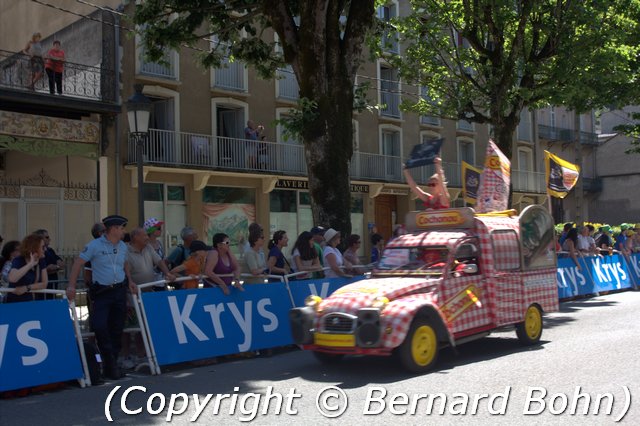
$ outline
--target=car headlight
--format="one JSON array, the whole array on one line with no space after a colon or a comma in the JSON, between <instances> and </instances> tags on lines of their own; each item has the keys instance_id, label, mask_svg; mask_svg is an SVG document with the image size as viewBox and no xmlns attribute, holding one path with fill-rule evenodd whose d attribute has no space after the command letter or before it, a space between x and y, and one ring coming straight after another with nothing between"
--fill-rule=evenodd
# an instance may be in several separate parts
<instances>
[{"instance_id":1,"label":"car headlight","mask_svg":"<svg viewBox=\"0 0 640 426\"><path fill-rule=\"evenodd\" d=\"M321 302L322 302L322 298L316 295L309 295L305 300L305 306L311 307L317 310L318 310Z\"/></svg>"},{"instance_id":2,"label":"car headlight","mask_svg":"<svg viewBox=\"0 0 640 426\"><path fill-rule=\"evenodd\" d=\"M378 296L373 301L371 306L375 308L384 309L385 306L389 303L389 299L387 297L383 296Z\"/></svg>"}]
</instances>

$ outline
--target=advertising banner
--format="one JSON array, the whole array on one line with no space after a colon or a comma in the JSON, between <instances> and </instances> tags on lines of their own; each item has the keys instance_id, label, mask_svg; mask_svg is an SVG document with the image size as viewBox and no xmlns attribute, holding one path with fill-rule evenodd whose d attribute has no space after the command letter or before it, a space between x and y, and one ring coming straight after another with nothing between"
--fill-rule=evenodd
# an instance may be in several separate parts
<instances>
[{"instance_id":1,"label":"advertising banner","mask_svg":"<svg viewBox=\"0 0 640 426\"><path fill-rule=\"evenodd\" d=\"M291 308L290 298L284 283L245 285L245 292L234 291L227 297L217 288L211 288L175 291L171 292L150 292L142 294L149 332L159 364L163 365L292 344L292 339L288 319L288 313Z\"/></svg>"},{"instance_id":2,"label":"advertising banner","mask_svg":"<svg viewBox=\"0 0 640 426\"><path fill-rule=\"evenodd\" d=\"M560 299L606 291L630 288L633 286L631 279L630 272L626 264L620 255L614 255L601 257L597 256L578 259L581 269L578 269L574 261L569 258L564 258L558 259L557 280L559 295Z\"/></svg>"},{"instance_id":3,"label":"advertising banner","mask_svg":"<svg viewBox=\"0 0 640 426\"><path fill-rule=\"evenodd\" d=\"M310 295L317 295L324 299L340 288L350 283L364 279L364 276L357 276L352 278L326 278L305 280L289 281L289 287L293 297L294 303L296 307L302 307L306 298Z\"/></svg>"},{"instance_id":4,"label":"advertising banner","mask_svg":"<svg viewBox=\"0 0 640 426\"><path fill-rule=\"evenodd\" d=\"M632 281L636 286L640 286L640 253L633 253L629 258L629 264L628 266Z\"/></svg>"},{"instance_id":5,"label":"advertising banner","mask_svg":"<svg viewBox=\"0 0 640 426\"><path fill-rule=\"evenodd\" d=\"M69 306L66 299L15 303L0 304L0 391L9 390L76 379L83 377L82 366L74 332L74 325L69 313Z\"/></svg>"}]
</instances>

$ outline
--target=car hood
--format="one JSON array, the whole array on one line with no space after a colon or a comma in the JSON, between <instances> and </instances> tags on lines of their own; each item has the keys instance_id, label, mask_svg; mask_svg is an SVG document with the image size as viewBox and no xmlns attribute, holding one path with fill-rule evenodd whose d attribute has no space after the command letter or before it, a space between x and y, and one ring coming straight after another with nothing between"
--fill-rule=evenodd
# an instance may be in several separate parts
<instances>
[{"instance_id":1,"label":"car hood","mask_svg":"<svg viewBox=\"0 0 640 426\"><path fill-rule=\"evenodd\" d=\"M320 311L323 314L334 312L350 313L354 315L360 308L371 307L375 299L379 297L386 297L390 302L407 296L420 294L422 295L435 292L440 279L427 279L423 277L394 277L392 278L375 278L358 281L340 288L333 293L327 298L322 301L320 305Z\"/></svg>"}]
</instances>

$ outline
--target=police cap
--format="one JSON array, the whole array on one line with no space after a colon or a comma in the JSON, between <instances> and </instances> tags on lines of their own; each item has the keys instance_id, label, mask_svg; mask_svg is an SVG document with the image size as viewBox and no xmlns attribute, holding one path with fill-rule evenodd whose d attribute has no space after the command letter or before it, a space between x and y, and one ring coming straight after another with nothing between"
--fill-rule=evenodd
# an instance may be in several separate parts
<instances>
[{"instance_id":1,"label":"police cap","mask_svg":"<svg viewBox=\"0 0 640 426\"><path fill-rule=\"evenodd\" d=\"M102 220L102 221L105 226L105 227L120 226L126 226L128 221L128 219L122 216L118 215L111 215L106 217Z\"/></svg>"}]
</instances>

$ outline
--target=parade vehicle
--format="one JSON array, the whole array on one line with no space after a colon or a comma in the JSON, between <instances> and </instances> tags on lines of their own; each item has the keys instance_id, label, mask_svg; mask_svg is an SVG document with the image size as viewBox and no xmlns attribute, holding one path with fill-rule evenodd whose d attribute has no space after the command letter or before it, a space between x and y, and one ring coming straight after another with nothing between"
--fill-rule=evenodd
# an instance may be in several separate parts
<instances>
[{"instance_id":1,"label":"parade vehicle","mask_svg":"<svg viewBox=\"0 0 640 426\"><path fill-rule=\"evenodd\" d=\"M326 362L338 361L345 355L395 355L406 369L416 372L426 372L434 366L441 348L460 344L487 336L493 331L514 328L520 341L527 345L539 343L543 328L542 313L558 310L558 297L556 281L556 259L553 218L541 205L528 206L519 217L514 210L477 215L472 208L433 210L407 213L406 225L408 233L392 240L385 248L378 264L369 278L346 285L323 300L318 296L308 296L304 306L290 310L290 321L294 342Z\"/></svg>"}]
</instances>

